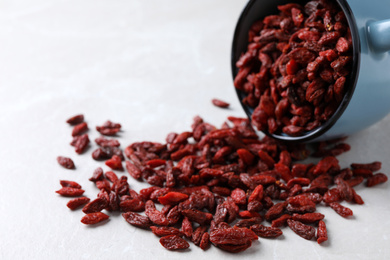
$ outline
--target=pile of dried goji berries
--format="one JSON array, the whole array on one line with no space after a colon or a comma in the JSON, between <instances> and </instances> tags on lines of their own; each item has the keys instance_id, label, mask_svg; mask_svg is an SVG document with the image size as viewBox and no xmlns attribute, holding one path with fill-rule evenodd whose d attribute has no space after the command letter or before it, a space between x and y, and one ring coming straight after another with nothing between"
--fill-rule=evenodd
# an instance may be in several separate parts
<instances>
[{"instance_id":1,"label":"pile of dried goji berries","mask_svg":"<svg viewBox=\"0 0 390 260\"><path fill-rule=\"evenodd\" d=\"M350 146L341 140L314 144L311 156L320 157L317 163L303 163L298 161L308 158L310 152L304 144L286 144L268 137L260 139L247 119L231 117L219 128L205 122L199 117L195 117L191 131L167 134L166 143L146 142L137 142L129 145L122 151L118 139L101 136L95 140L98 148L91 153L94 160L102 160L113 170L122 170L124 165L129 175L136 180L148 182L151 186L138 191L134 190L123 171L119 177L114 171L104 172L101 167L91 171L90 181L94 182L97 188L97 198L84 197L81 185L72 181L60 180L62 188L56 192L63 196L75 197L68 202L67 206L73 210L81 207L85 215L80 221L85 224L97 224L109 218L110 212L121 211L124 219L133 226L149 230L160 237L160 243L169 250L185 249L189 247L189 241L205 250L211 245L230 252L240 252L250 247L254 239L263 238L275 238L282 234L282 227L287 226L301 237L322 243L328 239L323 214L316 212L317 205L321 204L330 207L343 217L349 217L354 213L340 202L363 205L363 201L353 188L363 182L370 187L387 181L387 175L380 173L374 173L382 167L380 162L361 164L352 163L350 167L342 168L335 156L349 150ZM71 117L67 122L74 125L72 144L78 153L87 152L89 144L88 127L82 115ZM122 126L108 121L97 129L101 134L115 136ZM75 169L72 159L59 156L58 161L64 168Z\"/></svg>"},{"instance_id":2,"label":"pile of dried goji berries","mask_svg":"<svg viewBox=\"0 0 390 260\"><path fill-rule=\"evenodd\" d=\"M247 51L240 58L236 64L238 71L234 81L235 87L246 95L242 102L253 109L252 122L259 130L279 134L283 133L293 136L299 136L318 127L328 120L335 112L343 100L352 66L352 38L345 15L335 1L323 0L314 0L302 5L294 3L278 6L280 13L276 15L270 15L252 25L249 32Z\"/></svg>"}]
</instances>

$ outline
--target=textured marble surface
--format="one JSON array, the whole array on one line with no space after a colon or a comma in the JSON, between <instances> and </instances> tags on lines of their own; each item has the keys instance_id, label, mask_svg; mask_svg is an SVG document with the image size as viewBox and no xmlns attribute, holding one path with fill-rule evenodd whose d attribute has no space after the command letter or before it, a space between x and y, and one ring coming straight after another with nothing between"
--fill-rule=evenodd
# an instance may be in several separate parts
<instances>
[{"instance_id":1,"label":"textured marble surface","mask_svg":"<svg viewBox=\"0 0 390 260\"><path fill-rule=\"evenodd\" d=\"M249 257L265 259L387 259L390 255L390 192L388 183L372 189L356 188L365 201L363 206L349 205L356 215L351 219L343 219L327 207L320 206L319 211L325 214L330 241L322 245L300 238L286 228L282 237L275 240L260 239L247 251L239 255L232 255L212 247L205 252L192 245L189 251L181 253L167 251L159 245L158 238L146 231L134 228L125 222L119 214L112 214L109 223L96 227L87 227L80 223L81 211L70 212L65 205L68 199L57 196L54 191L59 189L59 179L77 180L85 189L87 196L94 197L97 189L87 180L95 168L103 165L89 158L92 149L78 157L69 144L71 129L65 122L68 117L82 112L91 128L109 119L122 123L124 131L119 135L122 146L138 141L148 140L162 142L168 132L189 130L193 116L198 115L219 127L229 115L245 116L235 95L230 72L230 47L235 23L246 1L200 0L193 1L119 0L0 0L0 150L1 166L0 203L0 259L199 259L204 257L212 259L236 259L240 257ZM342 167L354 162L383 161L383 172L390 175L390 117L388 116L379 123L349 138L353 150L339 157ZM77 171L64 170L57 165L56 158L59 154L72 157L77 165ZM229 111L212 107L210 100L216 96L231 103ZM148 185L130 180L131 187L138 190ZM91 140L98 136L95 131L90 131Z\"/></svg>"}]
</instances>

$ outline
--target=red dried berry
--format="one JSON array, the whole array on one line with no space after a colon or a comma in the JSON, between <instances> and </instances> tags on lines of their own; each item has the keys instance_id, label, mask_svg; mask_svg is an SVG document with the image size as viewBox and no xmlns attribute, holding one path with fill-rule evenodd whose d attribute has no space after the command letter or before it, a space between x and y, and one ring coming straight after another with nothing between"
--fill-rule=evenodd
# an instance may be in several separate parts
<instances>
[{"instance_id":1,"label":"red dried berry","mask_svg":"<svg viewBox=\"0 0 390 260\"><path fill-rule=\"evenodd\" d=\"M369 177L373 176L373 172L371 170L363 168L355 168L357 169L352 169L353 175L356 176L361 176L365 178L369 178Z\"/></svg>"},{"instance_id":2,"label":"red dried berry","mask_svg":"<svg viewBox=\"0 0 390 260\"><path fill-rule=\"evenodd\" d=\"M354 189L352 189L353 195L353 202L355 202L355 203L360 205L364 204L364 202L360 195L358 195Z\"/></svg>"},{"instance_id":3,"label":"red dried berry","mask_svg":"<svg viewBox=\"0 0 390 260\"><path fill-rule=\"evenodd\" d=\"M200 241L199 246L202 250L206 250L210 245L210 237L209 233L205 232L202 236Z\"/></svg>"},{"instance_id":4,"label":"red dried berry","mask_svg":"<svg viewBox=\"0 0 390 260\"><path fill-rule=\"evenodd\" d=\"M182 201L186 200L189 196L186 194L178 192L169 192L163 196L160 196L158 199L159 202L164 205L175 205Z\"/></svg>"},{"instance_id":5,"label":"red dried berry","mask_svg":"<svg viewBox=\"0 0 390 260\"><path fill-rule=\"evenodd\" d=\"M99 197L94 200L90 202L86 205L83 207L82 211L87 214L90 213L100 212L100 211L104 209L108 206L108 202L105 198L101 197Z\"/></svg>"},{"instance_id":6,"label":"red dried berry","mask_svg":"<svg viewBox=\"0 0 390 260\"><path fill-rule=\"evenodd\" d=\"M67 204L67 207L72 210L74 210L86 204L90 201L90 199L86 197L78 197L80 198L75 198L70 200Z\"/></svg>"},{"instance_id":7,"label":"red dried berry","mask_svg":"<svg viewBox=\"0 0 390 260\"><path fill-rule=\"evenodd\" d=\"M252 153L245 149L239 149L238 148L237 153L240 158L245 164L246 165L252 165L253 162L255 157Z\"/></svg>"},{"instance_id":8,"label":"red dried berry","mask_svg":"<svg viewBox=\"0 0 390 260\"><path fill-rule=\"evenodd\" d=\"M219 228L214 230L210 232L210 241L215 245L222 249L227 251L236 253L246 249L251 246L251 240L257 240L258 236L251 230L247 228L240 228L236 227L234 228Z\"/></svg>"},{"instance_id":9,"label":"red dried berry","mask_svg":"<svg viewBox=\"0 0 390 260\"><path fill-rule=\"evenodd\" d=\"M66 121L68 124L72 125L76 125L82 123L84 120L84 116L82 114L78 114L78 115L73 116Z\"/></svg>"},{"instance_id":10,"label":"red dried berry","mask_svg":"<svg viewBox=\"0 0 390 260\"><path fill-rule=\"evenodd\" d=\"M142 177L142 173L140 169L132 163L129 161L124 162L126 163L126 169L127 171L130 175L131 176L135 179L140 179Z\"/></svg>"},{"instance_id":11,"label":"red dried berry","mask_svg":"<svg viewBox=\"0 0 390 260\"><path fill-rule=\"evenodd\" d=\"M237 227L243 227L250 228L252 225L259 224L263 221L263 218L261 216L257 216L257 217L248 218L240 220L234 225Z\"/></svg>"},{"instance_id":12,"label":"red dried berry","mask_svg":"<svg viewBox=\"0 0 390 260\"><path fill-rule=\"evenodd\" d=\"M115 139L108 139L102 136L101 136L97 138L96 137L95 141L99 146L104 147L119 147L120 145L119 141Z\"/></svg>"},{"instance_id":13,"label":"red dried berry","mask_svg":"<svg viewBox=\"0 0 390 260\"><path fill-rule=\"evenodd\" d=\"M369 170L373 172L378 171L381 169L382 163L377 161L374 162L365 164L359 163L352 163L351 166L352 169L364 169Z\"/></svg>"},{"instance_id":14,"label":"red dried berry","mask_svg":"<svg viewBox=\"0 0 390 260\"><path fill-rule=\"evenodd\" d=\"M291 189L294 185L298 184L302 186L308 186L310 183L311 182L310 179L306 178L292 178L294 179L290 179L287 184L287 188Z\"/></svg>"},{"instance_id":15,"label":"red dried berry","mask_svg":"<svg viewBox=\"0 0 390 260\"><path fill-rule=\"evenodd\" d=\"M279 228L273 227L267 227L263 225L259 224L255 224L250 227L251 230L255 232L255 234L259 236L259 237L268 238L275 238L280 236L284 233Z\"/></svg>"},{"instance_id":16,"label":"red dried berry","mask_svg":"<svg viewBox=\"0 0 390 260\"><path fill-rule=\"evenodd\" d=\"M170 235L176 235L182 237L183 235L183 233L178 229L174 227L164 227L150 226L150 228L155 235L161 237L162 237Z\"/></svg>"},{"instance_id":17,"label":"red dried berry","mask_svg":"<svg viewBox=\"0 0 390 260\"><path fill-rule=\"evenodd\" d=\"M213 214L194 209L185 209L181 211L182 215L186 217L191 221L196 222L201 225L205 225L210 223L213 218Z\"/></svg>"},{"instance_id":18,"label":"red dried berry","mask_svg":"<svg viewBox=\"0 0 390 260\"><path fill-rule=\"evenodd\" d=\"M86 122L82 122L84 123L77 124L76 127L75 125L72 131L72 135L73 137L78 136L87 131L88 130L88 126Z\"/></svg>"},{"instance_id":19,"label":"red dried berry","mask_svg":"<svg viewBox=\"0 0 390 260\"><path fill-rule=\"evenodd\" d=\"M176 235L169 235L161 238L160 239L160 244L164 247L169 250L181 250L189 248L189 244L187 241L180 237Z\"/></svg>"},{"instance_id":20,"label":"red dried berry","mask_svg":"<svg viewBox=\"0 0 390 260\"><path fill-rule=\"evenodd\" d=\"M333 210L341 216L345 218L346 218L353 215L353 214L352 210L336 202L333 202L329 204L329 205Z\"/></svg>"},{"instance_id":21,"label":"red dried berry","mask_svg":"<svg viewBox=\"0 0 390 260\"><path fill-rule=\"evenodd\" d=\"M280 202L274 205L270 208L268 210L265 215L265 217L268 221L273 220L280 216L281 215L288 204L287 202Z\"/></svg>"},{"instance_id":22,"label":"red dried berry","mask_svg":"<svg viewBox=\"0 0 390 260\"><path fill-rule=\"evenodd\" d=\"M108 219L109 217L109 216L101 212L95 212L97 213L92 213L86 214L86 215L82 217L81 221L83 224L90 225L99 223L104 221Z\"/></svg>"},{"instance_id":23,"label":"red dried berry","mask_svg":"<svg viewBox=\"0 0 390 260\"><path fill-rule=\"evenodd\" d=\"M214 105L221 108L227 108L231 105L230 104L226 102L219 99L212 99L212 101L213 105Z\"/></svg>"},{"instance_id":24,"label":"red dried berry","mask_svg":"<svg viewBox=\"0 0 390 260\"><path fill-rule=\"evenodd\" d=\"M61 196L70 197L76 197L81 196L84 192L84 190L77 188L68 187L64 187L59 190L55 192L61 195Z\"/></svg>"},{"instance_id":25,"label":"red dried berry","mask_svg":"<svg viewBox=\"0 0 390 260\"><path fill-rule=\"evenodd\" d=\"M287 224L287 220L292 218L293 217L289 214L285 214L281 216L280 217L273 220L272 221L271 226L274 227L278 227L285 226Z\"/></svg>"},{"instance_id":26,"label":"red dried berry","mask_svg":"<svg viewBox=\"0 0 390 260\"><path fill-rule=\"evenodd\" d=\"M108 171L104 174L105 176L109 181L113 183L117 181L118 181L119 178L118 177L113 171Z\"/></svg>"},{"instance_id":27,"label":"red dried berry","mask_svg":"<svg viewBox=\"0 0 390 260\"><path fill-rule=\"evenodd\" d=\"M328 172L330 169L335 168L339 168L339 163L337 159L335 157L331 156L326 156L328 157L323 158L316 166L313 171L314 175L320 175Z\"/></svg>"},{"instance_id":28,"label":"red dried berry","mask_svg":"<svg viewBox=\"0 0 390 260\"><path fill-rule=\"evenodd\" d=\"M124 200L119 203L119 208L120 206L121 211L126 212L130 211L135 212L141 212L145 210L145 203L141 200L137 198L133 198L133 199Z\"/></svg>"},{"instance_id":29,"label":"red dried berry","mask_svg":"<svg viewBox=\"0 0 390 260\"><path fill-rule=\"evenodd\" d=\"M239 188L237 188L231 191L231 197L235 203L235 204L240 205L246 205L247 202L246 193L245 191Z\"/></svg>"},{"instance_id":30,"label":"red dried berry","mask_svg":"<svg viewBox=\"0 0 390 260\"><path fill-rule=\"evenodd\" d=\"M341 195L338 189L334 188L329 190L324 194L323 199L323 200L325 203L329 203L341 201Z\"/></svg>"},{"instance_id":31,"label":"red dried berry","mask_svg":"<svg viewBox=\"0 0 390 260\"><path fill-rule=\"evenodd\" d=\"M118 170L123 171L124 169L122 163L122 161L120 157L116 155L113 155L112 158L106 161L105 164L109 167L114 170Z\"/></svg>"},{"instance_id":32,"label":"red dried berry","mask_svg":"<svg viewBox=\"0 0 390 260\"><path fill-rule=\"evenodd\" d=\"M188 218L186 217L184 217L182 221L181 230L186 237L188 238L192 237L193 229L192 225Z\"/></svg>"},{"instance_id":33,"label":"red dried berry","mask_svg":"<svg viewBox=\"0 0 390 260\"><path fill-rule=\"evenodd\" d=\"M168 220L161 212L157 210L153 201L149 200L145 203L145 213L153 223L154 223L161 226L165 226L169 225L169 221Z\"/></svg>"},{"instance_id":34,"label":"red dried berry","mask_svg":"<svg viewBox=\"0 0 390 260\"><path fill-rule=\"evenodd\" d=\"M298 221L292 220L293 219L288 219L287 222L288 226L297 234L303 238L310 240L315 236L315 228L311 226L306 225Z\"/></svg>"},{"instance_id":35,"label":"red dried berry","mask_svg":"<svg viewBox=\"0 0 390 260\"><path fill-rule=\"evenodd\" d=\"M75 149L76 153L80 154L84 152L88 146L88 145L90 142L89 138L87 134L82 134L84 135L75 136L72 141L71 144L71 145L75 147Z\"/></svg>"},{"instance_id":36,"label":"red dried berry","mask_svg":"<svg viewBox=\"0 0 390 260\"><path fill-rule=\"evenodd\" d=\"M57 162L62 166L67 169L75 169L75 166L73 160L67 157L59 156L57 158Z\"/></svg>"},{"instance_id":37,"label":"red dried berry","mask_svg":"<svg viewBox=\"0 0 390 260\"><path fill-rule=\"evenodd\" d=\"M122 214L123 218L130 224L137 227L145 229L148 229L153 224L148 217L140 215L140 214L133 212L130 211Z\"/></svg>"},{"instance_id":38,"label":"red dried berry","mask_svg":"<svg viewBox=\"0 0 390 260\"><path fill-rule=\"evenodd\" d=\"M83 188L81 186L81 185L76 182L72 181L64 180L60 180L60 185L63 187L69 187L79 189Z\"/></svg>"},{"instance_id":39,"label":"red dried berry","mask_svg":"<svg viewBox=\"0 0 390 260\"><path fill-rule=\"evenodd\" d=\"M293 220L298 221L299 221L306 224L313 223L317 222L323 219L324 217L324 215L320 213L312 213L298 214L294 213L292 217Z\"/></svg>"},{"instance_id":40,"label":"red dried berry","mask_svg":"<svg viewBox=\"0 0 390 260\"><path fill-rule=\"evenodd\" d=\"M328 240L326 225L324 221L320 220L318 224L317 235L317 240L318 244L320 244Z\"/></svg>"},{"instance_id":41,"label":"red dried berry","mask_svg":"<svg viewBox=\"0 0 390 260\"><path fill-rule=\"evenodd\" d=\"M381 173L377 173L367 179L366 187L372 187L379 184L386 182L388 179L388 178L385 174Z\"/></svg>"},{"instance_id":42,"label":"red dried berry","mask_svg":"<svg viewBox=\"0 0 390 260\"><path fill-rule=\"evenodd\" d=\"M153 160L149 160L146 164L148 166L152 168L155 168L165 165L166 161L167 160L159 159L151 159Z\"/></svg>"},{"instance_id":43,"label":"red dried berry","mask_svg":"<svg viewBox=\"0 0 390 260\"><path fill-rule=\"evenodd\" d=\"M117 123L114 123L108 120L102 126L98 126L97 125L96 130L103 135L110 136L116 135L120 130L121 129L121 125Z\"/></svg>"}]
</instances>

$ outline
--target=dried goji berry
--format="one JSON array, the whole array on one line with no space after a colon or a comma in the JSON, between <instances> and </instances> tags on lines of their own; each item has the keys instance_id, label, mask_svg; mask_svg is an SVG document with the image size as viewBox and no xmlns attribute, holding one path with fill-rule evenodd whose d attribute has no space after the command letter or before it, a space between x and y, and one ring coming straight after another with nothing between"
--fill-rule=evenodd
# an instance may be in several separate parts
<instances>
[{"instance_id":1,"label":"dried goji berry","mask_svg":"<svg viewBox=\"0 0 390 260\"><path fill-rule=\"evenodd\" d=\"M320 244L328 240L326 225L324 221L320 220L318 224L317 235L317 240L318 244Z\"/></svg>"},{"instance_id":2,"label":"dried goji berry","mask_svg":"<svg viewBox=\"0 0 390 260\"><path fill-rule=\"evenodd\" d=\"M113 155L112 158L106 161L105 164L109 167L114 170L118 170L123 171L123 167L121 158L119 156L115 155Z\"/></svg>"},{"instance_id":3,"label":"dried goji berry","mask_svg":"<svg viewBox=\"0 0 390 260\"><path fill-rule=\"evenodd\" d=\"M126 169L127 171L130 175L131 176L135 179L140 179L142 177L142 173L140 169L132 163L130 161L126 161L125 163L126 165Z\"/></svg>"},{"instance_id":4,"label":"dried goji berry","mask_svg":"<svg viewBox=\"0 0 390 260\"><path fill-rule=\"evenodd\" d=\"M306 225L298 221L292 220L293 219L288 219L287 222L288 226L297 234L303 238L310 240L315 236L315 228L311 226Z\"/></svg>"},{"instance_id":5,"label":"dried goji berry","mask_svg":"<svg viewBox=\"0 0 390 260\"><path fill-rule=\"evenodd\" d=\"M285 214L281 216L273 220L272 219L271 226L274 227L279 227L283 226L287 224L287 219L291 219L293 217L289 214Z\"/></svg>"},{"instance_id":6,"label":"dried goji berry","mask_svg":"<svg viewBox=\"0 0 390 260\"><path fill-rule=\"evenodd\" d=\"M352 170L354 176L361 176L365 178L367 178L373 176L373 172L371 170L363 168L357 168Z\"/></svg>"},{"instance_id":7,"label":"dried goji berry","mask_svg":"<svg viewBox=\"0 0 390 260\"><path fill-rule=\"evenodd\" d=\"M73 160L71 158L60 156L57 157L57 162L62 166L67 169L75 169L75 166Z\"/></svg>"},{"instance_id":8,"label":"dried goji berry","mask_svg":"<svg viewBox=\"0 0 390 260\"><path fill-rule=\"evenodd\" d=\"M259 224L255 224L251 226L250 229L255 232L255 234L259 236L259 237L268 238L274 238L278 237L283 234L282 230L278 228L274 227L269 227Z\"/></svg>"},{"instance_id":9,"label":"dried goji berry","mask_svg":"<svg viewBox=\"0 0 390 260\"><path fill-rule=\"evenodd\" d=\"M219 228L214 230L210 232L210 241L215 245L225 250L232 252L239 252L242 250L244 250L250 246L252 240L257 240L258 236L251 230L247 228L240 228L237 227L233 228ZM239 246L238 248L235 246Z\"/></svg>"},{"instance_id":10,"label":"dried goji berry","mask_svg":"<svg viewBox=\"0 0 390 260\"><path fill-rule=\"evenodd\" d=\"M182 201L186 200L189 196L186 194L178 192L172 192L169 192L163 196L158 197L158 200L161 204L166 205L175 205Z\"/></svg>"},{"instance_id":11,"label":"dried goji berry","mask_svg":"<svg viewBox=\"0 0 390 260\"><path fill-rule=\"evenodd\" d=\"M108 120L102 126L98 126L97 125L96 130L103 135L110 136L116 135L120 130L121 129L121 125L117 123L114 123Z\"/></svg>"},{"instance_id":12,"label":"dried goji berry","mask_svg":"<svg viewBox=\"0 0 390 260\"><path fill-rule=\"evenodd\" d=\"M243 219L239 221L234 225L237 227L243 227L250 228L252 225L259 224L263 221L263 218L259 216L258 217L254 217L245 219Z\"/></svg>"},{"instance_id":13,"label":"dried goji berry","mask_svg":"<svg viewBox=\"0 0 390 260\"><path fill-rule=\"evenodd\" d=\"M312 213L298 214L294 213L292 217L293 220L299 221L306 224L318 222L318 221L323 219L324 217L324 215L320 213Z\"/></svg>"},{"instance_id":14,"label":"dried goji berry","mask_svg":"<svg viewBox=\"0 0 390 260\"><path fill-rule=\"evenodd\" d=\"M247 249L252 245L252 241L250 240L246 240L242 243L237 245L233 244L217 244L216 246L221 249L228 252L233 253L238 253L243 251Z\"/></svg>"},{"instance_id":15,"label":"dried goji berry","mask_svg":"<svg viewBox=\"0 0 390 260\"><path fill-rule=\"evenodd\" d=\"M245 149L239 149L238 148L237 153L241 160L243 160L243 162L247 165L252 165L253 162L255 157L254 156L252 153Z\"/></svg>"},{"instance_id":16,"label":"dried goji berry","mask_svg":"<svg viewBox=\"0 0 390 260\"><path fill-rule=\"evenodd\" d=\"M245 191L239 188L235 188L231 193L231 197L236 204L239 205L245 205L247 202L246 194Z\"/></svg>"},{"instance_id":17,"label":"dried goji berry","mask_svg":"<svg viewBox=\"0 0 390 260\"><path fill-rule=\"evenodd\" d=\"M64 187L59 190L55 191L62 196L69 197L76 197L81 196L84 192L84 190L77 188L68 187Z\"/></svg>"},{"instance_id":18,"label":"dried goji berry","mask_svg":"<svg viewBox=\"0 0 390 260\"><path fill-rule=\"evenodd\" d=\"M69 187L79 189L83 188L81 186L81 185L76 182L72 181L64 180L60 180L60 185L63 187Z\"/></svg>"},{"instance_id":19,"label":"dried goji berry","mask_svg":"<svg viewBox=\"0 0 390 260\"><path fill-rule=\"evenodd\" d=\"M123 213L122 215L125 220L130 224L137 227L145 229L148 229L153 224L149 218L145 216L143 216L137 213L129 211L130 212Z\"/></svg>"},{"instance_id":20,"label":"dried goji berry","mask_svg":"<svg viewBox=\"0 0 390 260\"><path fill-rule=\"evenodd\" d=\"M69 118L66 122L71 125L76 125L82 123L84 120L84 116L82 114L78 114L78 115L73 116Z\"/></svg>"},{"instance_id":21,"label":"dried goji berry","mask_svg":"<svg viewBox=\"0 0 390 260\"><path fill-rule=\"evenodd\" d=\"M333 168L337 168L339 167L339 163L337 159L335 157L331 156L326 156L328 157L323 158L316 166L313 173L316 175L318 175L326 173L331 169Z\"/></svg>"},{"instance_id":22,"label":"dried goji berry","mask_svg":"<svg viewBox=\"0 0 390 260\"><path fill-rule=\"evenodd\" d=\"M209 247L210 243L210 236L208 232L204 232L202 236L200 241L199 246L202 250L206 250Z\"/></svg>"},{"instance_id":23,"label":"dried goji berry","mask_svg":"<svg viewBox=\"0 0 390 260\"><path fill-rule=\"evenodd\" d=\"M130 211L135 212L141 212L145 210L145 203L139 199L137 198L132 198L134 199L130 199L122 201L119 204L121 211L126 212Z\"/></svg>"},{"instance_id":24,"label":"dried goji berry","mask_svg":"<svg viewBox=\"0 0 390 260\"><path fill-rule=\"evenodd\" d=\"M351 166L354 169L365 169L369 170L373 172L377 171L381 169L382 163L377 161L374 162L365 164L359 163L352 163Z\"/></svg>"},{"instance_id":25,"label":"dried goji berry","mask_svg":"<svg viewBox=\"0 0 390 260\"><path fill-rule=\"evenodd\" d=\"M206 232L207 228L208 227L204 226L200 225L202 226L197 227L192 234L191 240L195 245L199 246L202 238L203 234Z\"/></svg>"},{"instance_id":26,"label":"dried goji berry","mask_svg":"<svg viewBox=\"0 0 390 260\"><path fill-rule=\"evenodd\" d=\"M86 204L90 201L90 199L86 197L80 197L72 199L67 203L67 207L72 210L74 210Z\"/></svg>"},{"instance_id":27,"label":"dried goji berry","mask_svg":"<svg viewBox=\"0 0 390 260\"><path fill-rule=\"evenodd\" d=\"M153 223L154 223L161 226L167 226L169 223L168 219L159 211L157 210L153 201L149 200L145 203L145 213Z\"/></svg>"},{"instance_id":28,"label":"dried goji berry","mask_svg":"<svg viewBox=\"0 0 390 260\"><path fill-rule=\"evenodd\" d=\"M153 160L148 160L150 161L146 162L146 165L150 167L155 168L165 165L166 161L167 160L159 159L151 159Z\"/></svg>"},{"instance_id":29,"label":"dried goji berry","mask_svg":"<svg viewBox=\"0 0 390 260\"><path fill-rule=\"evenodd\" d=\"M75 125L72 131L72 135L73 137L78 136L87 131L88 130L88 126L86 122L82 122L82 123Z\"/></svg>"},{"instance_id":30,"label":"dried goji berry","mask_svg":"<svg viewBox=\"0 0 390 260\"><path fill-rule=\"evenodd\" d=\"M269 221L275 219L281 215L286 207L288 203L286 202L280 202L274 205L270 208L268 210L265 215L265 218Z\"/></svg>"},{"instance_id":31,"label":"dried goji berry","mask_svg":"<svg viewBox=\"0 0 390 260\"><path fill-rule=\"evenodd\" d=\"M160 237L171 235L176 235L182 237L183 235L183 233L178 229L174 227L164 227L150 226L150 228L154 234Z\"/></svg>"},{"instance_id":32,"label":"dried goji berry","mask_svg":"<svg viewBox=\"0 0 390 260\"><path fill-rule=\"evenodd\" d=\"M364 202L360 195L359 196L353 188L352 187L353 197L353 202L354 202L361 205L365 203Z\"/></svg>"},{"instance_id":33,"label":"dried goji berry","mask_svg":"<svg viewBox=\"0 0 390 260\"><path fill-rule=\"evenodd\" d=\"M353 215L353 214L352 210L344 206L343 206L337 202L333 202L328 205L333 209L333 210L341 216L346 218Z\"/></svg>"},{"instance_id":34,"label":"dried goji berry","mask_svg":"<svg viewBox=\"0 0 390 260\"><path fill-rule=\"evenodd\" d=\"M377 173L372 176L368 178L367 177L367 181L366 185L367 187L371 187L385 182L389 179L388 178L385 174L381 173Z\"/></svg>"},{"instance_id":35,"label":"dried goji berry","mask_svg":"<svg viewBox=\"0 0 390 260\"><path fill-rule=\"evenodd\" d=\"M248 202L257 201L262 201L264 194L264 190L262 185L260 184L258 185L257 185L255 189L252 192L248 199Z\"/></svg>"},{"instance_id":36,"label":"dried goji berry","mask_svg":"<svg viewBox=\"0 0 390 260\"><path fill-rule=\"evenodd\" d=\"M212 99L213 106L214 105L218 107L224 108L228 108L230 105L230 104L226 102L219 99Z\"/></svg>"},{"instance_id":37,"label":"dried goji berry","mask_svg":"<svg viewBox=\"0 0 390 260\"><path fill-rule=\"evenodd\" d=\"M102 136L101 136L97 138L96 137L95 141L99 146L104 147L119 147L120 145L119 141L115 139L108 139Z\"/></svg>"},{"instance_id":38,"label":"dried goji berry","mask_svg":"<svg viewBox=\"0 0 390 260\"><path fill-rule=\"evenodd\" d=\"M118 176L112 171L108 171L104 174L107 179L113 183L118 180Z\"/></svg>"},{"instance_id":39,"label":"dried goji berry","mask_svg":"<svg viewBox=\"0 0 390 260\"><path fill-rule=\"evenodd\" d=\"M104 221L108 219L109 217L109 216L101 212L95 212L97 213L92 213L86 214L86 215L82 217L81 221L83 224L90 225L99 223Z\"/></svg>"},{"instance_id":40,"label":"dried goji berry","mask_svg":"<svg viewBox=\"0 0 390 260\"><path fill-rule=\"evenodd\" d=\"M169 235L160 238L160 244L164 247L169 250L181 250L189 248L189 244L187 241L180 237L176 235Z\"/></svg>"},{"instance_id":41,"label":"dried goji berry","mask_svg":"<svg viewBox=\"0 0 390 260\"><path fill-rule=\"evenodd\" d=\"M201 225L209 224L213 218L213 214L194 209L186 209L181 211L182 215L185 216L191 221L199 223Z\"/></svg>"},{"instance_id":42,"label":"dried goji berry","mask_svg":"<svg viewBox=\"0 0 390 260\"><path fill-rule=\"evenodd\" d=\"M341 195L338 189L334 188L329 190L324 194L323 199L323 200L325 203L329 203L341 201Z\"/></svg>"},{"instance_id":43,"label":"dried goji berry","mask_svg":"<svg viewBox=\"0 0 390 260\"><path fill-rule=\"evenodd\" d=\"M90 142L88 135L89 134L83 134L74 137L71 143L71 145L75 147L75 149L76 153L80 154L84 152L87 149L88 145Z\"/></svg>"},{"instance_id":44,"label":"dried goji berry","mask_svg":"<svg viewBox=\"0 0 390 260\"><path fill-rule=\"evenodd\" d=\"M192 225L188 218L186 217L184 217L182 222L181 229L181 230L186 237L188 238L192 237L193 229Z\"/></svg>"},{"instance_id":45,"label":"dried goji berry","mask_svg":"<svg viewBox=\"0 0 390 260\"><path fill-rule=\"evenodd\" d=\"M108 206L108 202L105 198L101 198L99 197L85 205L82 210L85 214L99 212L104 209Z\"/></svg>"}]
</instances>

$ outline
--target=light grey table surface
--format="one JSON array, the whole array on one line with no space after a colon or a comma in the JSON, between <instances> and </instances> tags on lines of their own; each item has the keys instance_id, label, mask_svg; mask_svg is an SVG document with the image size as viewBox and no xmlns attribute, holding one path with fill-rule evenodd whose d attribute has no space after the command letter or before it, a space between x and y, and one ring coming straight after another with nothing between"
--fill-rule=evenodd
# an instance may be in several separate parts
<instances>
[{"instance_id":1,"label":"light grey table surface","mask_svg":"<svg viewBox=\"0 0 390 260\"><path fill-rule=\"evenodd\" d=\"M321 246L313 241L306 241L285 228L283 237L275 240L261 239L241 255L232 255L212 247L204 252L195 246L185 253L171 252L160 246L157 237L146 231L134 228L125 222L119 214L112 214L109 223L96 227L88 227L80 223L81 211L71 212L65 205L68 199L57 196L54 191L60 188L59 179L70 179L82 184L87 196L95 197L97 189L87 180L95 168L103 164L90 159L90 151L78 157L69 144L71 129L65 122L68 117L82 112L91 128L109 119L122 124L123 130L119 139L124 147L132 142L146 140L162 142L169 132L189 131L193 116L198 115L219 127L229 115L245 117L233 89L230 71L230 50L234 26L246 1L200 0L194 1L118 0L0 0L0 147L1 169L0 200L0 259L234 259L245 257L260 259L387 259L390 255L390 193L388 184L369 189L358 188L357 192L365 199L365 205L350 205L354 213L353 219L343 219L328 208L320 207L319 211L325 214L330 241ZM390 115L381 122L349 138L353 150L339 157L342 167L354 162L370 162L376 160L383 162L383 172L390 175ZM78 170L70 171L59 167L56 161L58 155L71 156L75 161ZM217 97L232 103L228 111L212 106L210 99ZM136 191L148 185L130 180L130 184ZM90 131L91 140L98 136L96 131Z\"/></svg>"}]
</instances>

